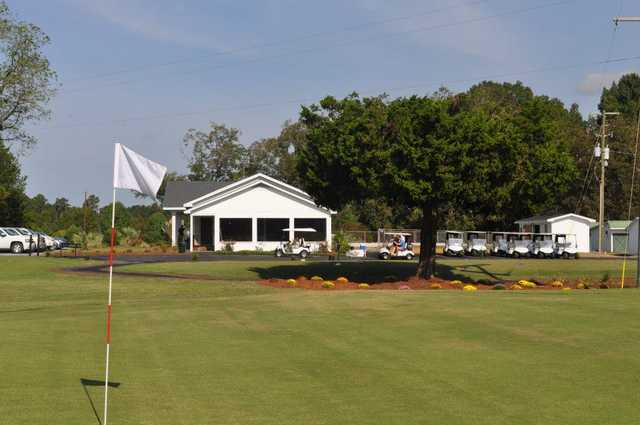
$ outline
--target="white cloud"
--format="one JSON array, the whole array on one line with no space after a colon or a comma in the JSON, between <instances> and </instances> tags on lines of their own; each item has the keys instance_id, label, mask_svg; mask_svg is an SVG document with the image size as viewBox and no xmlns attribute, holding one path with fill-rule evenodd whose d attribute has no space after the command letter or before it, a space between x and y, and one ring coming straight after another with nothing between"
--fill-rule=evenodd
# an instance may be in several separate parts
<instances>
[{"instance_id":1,"label":"white cloud","mask_svg":"<svg viewBox=\"0 0 640 425\"><path fill-rule=\"evenodd\" d=\"M614 82L620 79L625 74L629 72L612 72L608 73L588 73L578 85L577 89L580 94L591 95L599 94L604 87L608 87Z\"/></svg>"}]
</instances>

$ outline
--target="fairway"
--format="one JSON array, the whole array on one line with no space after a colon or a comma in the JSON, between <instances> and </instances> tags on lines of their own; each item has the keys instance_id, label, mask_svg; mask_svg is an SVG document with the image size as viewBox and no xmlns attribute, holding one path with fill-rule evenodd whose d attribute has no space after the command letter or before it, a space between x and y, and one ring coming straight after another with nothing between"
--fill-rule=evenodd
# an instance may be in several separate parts
<instances>
[{"instance_id":1,"label":"fairway","mask_svg":"<svg viewBox=\"0 0 640 425\"><path fill-rule=\"evenodd\" d=\"M110 392L110 424L292 424L637 424L640 420L638 388L640 369L640 291L634 290L598 290L563 292L527 292L369 291L333 292L270 289L255 284L255 278L303 270L331 275L333 264L285 262L234 263L193 263L128 266L126 270L201 274L216 281L116 276L114 283L114 311L111 379L121 385ZM94 408L101 416L103 388L90 384L103 380L106 275L72 274L52 270L93 264L82 260L0 257L0 374L0 424L99 424ZM532 261L512 262L482 259L439 262L454 273L507 274L557 273L614 275L618 261ZM415 264L373 262L376 275L408 273Z\"/></svg>"}]
</instances>

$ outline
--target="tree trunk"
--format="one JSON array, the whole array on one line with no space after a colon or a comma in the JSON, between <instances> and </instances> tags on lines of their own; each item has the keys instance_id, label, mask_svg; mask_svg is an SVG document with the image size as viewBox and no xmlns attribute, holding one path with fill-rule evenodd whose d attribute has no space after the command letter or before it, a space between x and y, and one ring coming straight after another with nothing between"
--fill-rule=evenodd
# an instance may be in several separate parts
<instances>
[{"instance_id":1,"label":"tree trunk","mask_svg":"<svg viewBox=\"0 0 640 425\"><path fill-rule=\"evenodd\" d=\"M417 271L417 277L427 279L433 277L435 273L435 261L436 225L435 212L433 208L429 206L425 206L423 209L423 214L421 230L419 263Z\"/></svg>"}]
</instances>

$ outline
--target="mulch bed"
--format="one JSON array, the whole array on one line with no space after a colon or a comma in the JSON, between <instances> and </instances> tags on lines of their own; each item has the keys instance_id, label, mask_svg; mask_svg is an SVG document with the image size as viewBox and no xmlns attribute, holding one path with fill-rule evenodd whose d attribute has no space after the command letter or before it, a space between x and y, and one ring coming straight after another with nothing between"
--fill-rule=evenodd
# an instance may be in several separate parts
<instances>
[{"instance_id":1,"label":"mulch bed","mask_svg":"<svg viewBox=\"0 0 640 425\"><path fill-rule=\"evenodd\" d=\"M433 278L428 280L415 278L411 278L406 281L399 281L375 283L369 284L369 288L361 288L358 282L341 282L337 280L330 281L336 286L329 288L323 287L324 280L313 280L302 276L295 279L295 285L290 284L287 279L269 279L257 281L261 285L276 288L316 290L330 291L343 290L456 290L461 291L465 285L473 285L479 290L494 290L495 285L486 283L450 281L438 278ZM537 291L546 290L561 291L562 288L553 287L551 280L547 282L534 281L536 288L521 288L525 291ZM599 289L601 282L587 282L583 280L571 281L562 280L563 287L574 289L580 283L588 283L590 289ZM620 288L620 279L607 281L608 288ZM517 281L508 281L504 282L496 282L505 286L508 291L512 286L518 283ZM625 279L625 288L635 287L635 279Z\"/></svg>"}]
</instances>

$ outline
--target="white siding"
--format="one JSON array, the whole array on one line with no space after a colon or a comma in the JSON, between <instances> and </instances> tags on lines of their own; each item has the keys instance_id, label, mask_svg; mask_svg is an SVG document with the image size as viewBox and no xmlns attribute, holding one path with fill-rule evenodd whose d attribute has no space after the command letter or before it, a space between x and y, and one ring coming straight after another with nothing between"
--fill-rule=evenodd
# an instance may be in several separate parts
<instances>
[{"instance_id":1,"label":"white siding","mask_svg":"<svg viewBox=\"0 0 640 425\"><path fill-rule=\"evenodd\" d=\"M638 218L634 219L628 228L629 236L629 240L628 253L631 255L638 255L638 230L639 222Z\"/></svg>"},{"instance_id":2,"label":"white siding","mask_svg":"<svg viewBox=\"0 0 640 425\"><path fill-rule=\"evenodd\" d=\"M233 250L253 250L257 249L274 250L278 244L277 242L257 242L257 218L289 218L292 227L294 218L321 218L327 220L327 241L330 247L331 239L331 215L329 211L312 205L302 200L281 191L265 185L258 185L239 192L234 193L228 197L207 203L192 211L192 217L209 216L214 216L214 244L216 250L224 249L224 244L220 243L219 223L220 218L251 218L253 225L253 242L235 242ZM312 243L316 248L320 243Z\"/></svg>"},{"instance_id":3,"label":"white siding","mask_svg":"<svg viewBox=\"0 0 640 425\"><path fill-rule=\"evenodd\" d=\"M573 234L576 238L578 252L585 253L590 251L590 226L589 222L572 217L568 217L568 218L556 221L551 223L551 233L558 234Z\"/></svg>"}]
</instances>

